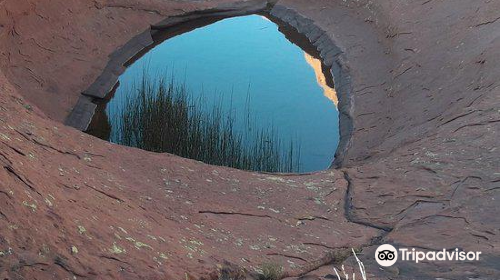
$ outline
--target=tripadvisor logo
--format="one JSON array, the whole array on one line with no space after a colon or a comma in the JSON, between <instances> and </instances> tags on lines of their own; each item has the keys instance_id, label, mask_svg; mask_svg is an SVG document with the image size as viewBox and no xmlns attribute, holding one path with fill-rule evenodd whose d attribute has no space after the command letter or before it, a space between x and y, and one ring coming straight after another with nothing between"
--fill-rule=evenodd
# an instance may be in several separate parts
<instances>
[{"instance_id":1,"label":"tripadvisor logo","mask_svg":"<svg viewBox=\"0 0 500 280\"><path fill-rule=\"evenodd\" d=\"M408 261L418 263L422 261L478 261L481 253L482 252L467 251L459 251L459 249L449 250L444 249L439 251L420 251L415 249L401 248L398 250L393 246L389 244L383 244L378 247L375 253L375 258L378 264L384 267L388 267L394 265L398 260L403 261Z\"/></svg>"},{"instance_id":2,"label":"tripadvisor logo","mask_svg":"<svg viewBox=\"0 0 500 280\"><path fill-rule=\"evenodd\" d=\"M398 253L394 246L387 244L383 244L385 245L380 245L377 249L375 253L375 258L378 264L384 267L388 267L394 265L396 262L398 258Z\"/></svg>"}]
</instances>

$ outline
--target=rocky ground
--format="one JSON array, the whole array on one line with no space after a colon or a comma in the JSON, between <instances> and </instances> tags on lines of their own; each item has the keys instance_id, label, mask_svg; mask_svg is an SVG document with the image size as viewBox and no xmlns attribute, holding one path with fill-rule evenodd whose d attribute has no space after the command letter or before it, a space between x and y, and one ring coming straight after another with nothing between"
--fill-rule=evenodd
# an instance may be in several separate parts
<instances>
[{"instance_id":1,"label":"rocky ground","mask_svg":"<svg viewBox=\"0 0 500 280\"><path fill-rule=\"evenodd\" d=\"M500 153L499 147L500 115L500 2L473 0L358 1L350 0L278 0L275 8L288 9L313 21L341 50L338 60L350 74L349 93L353 128L341 168L307 175L281 175L259 174L211 166L165 154L155 154L107 143L61 124L85 89L100 75L113 51L144 30L167 17L223 5L232 5L235 1L98 0L90 1L64 0L0 0L0 165L0 275L0 279L217 279L217 271L226 261L253 271L269 261L285 266L286 276L307 278L332 274L332 263L353 267L353 258L346 254L346 248L357 248L371 279L500 279ZM458 248L483 252L481 261L465 263L399 263L390 269L382 269L374 262L373 253L377 245L382 243L426 249Z\"/></svg>"}]
</instances>

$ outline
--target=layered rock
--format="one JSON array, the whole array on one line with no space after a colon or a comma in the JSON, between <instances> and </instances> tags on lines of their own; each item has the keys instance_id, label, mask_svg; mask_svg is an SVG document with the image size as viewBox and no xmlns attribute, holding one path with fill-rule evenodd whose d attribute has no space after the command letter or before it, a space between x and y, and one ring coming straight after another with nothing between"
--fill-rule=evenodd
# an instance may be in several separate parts
<instances>
[{"instance_id":1,"label":"layered rock","mask_svg":"<svg viewBox=\"0 0 500 280\"><path fill-rule=\"evenodd\" d=\"M344 262L344 248L359 248L371 279L464 279L469 278L496 279L499 275L499 223L500 157L498 137L500 122L498 79L500 21L496 12L499 4L491 1L368 1L282 0L274 8L274 14L300 29L321 49L326 61L342 70L336 73L345 128L341 168L307 175L277 175L259 174L211 166L165 154L155 154L104 142L61 124L85 89L100 75L113 51L153 24L171 16L233 3L229 1L159 1L154 0L108 1L58 1L0 0L0 163L0 277L8 279L69 279L73 278L112 279L157 279L216 278L217 267L227 261L252 271L271 261L284 266L288 276L312 275L325 276L332 273L331 263ZM481 261L472 263L398 263L394 268L382 270L372 259L376 245L383 243L426 249L458 248L483 251ZM343 263L355 265L351 257Z\"/></svg>"}]
</instances>

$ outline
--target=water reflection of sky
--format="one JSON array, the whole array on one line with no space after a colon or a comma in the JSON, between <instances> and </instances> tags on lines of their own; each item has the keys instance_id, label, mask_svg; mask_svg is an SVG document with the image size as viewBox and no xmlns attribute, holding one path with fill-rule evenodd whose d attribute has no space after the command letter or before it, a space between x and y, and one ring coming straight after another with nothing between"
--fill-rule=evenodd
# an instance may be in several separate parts
<instances>
[{"instance_id":1,"label":"water reflection of sky","mask_svg":"<svg viewBox=\"0 0 500 280\"><path fill-rule=\"evenodd\" d=\"M327 169L332 161L339 138L335 91L327 86L326 81L321 70L321 62L288 41L283 34L279 32L276 24L260 16L253 15L226 19L168 40L159 45L129 67L120 78L120 84L112 100L108 103L107 112L110 118L127 97L125 93L141 75L144 68L149 68L149 73L174 73L175 79L186 84L194 96L202 94L206 100L219 99L215 97L224 94L224 104L228 109L231 103L238 127L243 129L247 112L245 104L249 92L251 119L255 120L254 127L265 127L274 126L284 139L297 138L301 143L301 154L302 172Z\"/></svg>"}]
</instances>

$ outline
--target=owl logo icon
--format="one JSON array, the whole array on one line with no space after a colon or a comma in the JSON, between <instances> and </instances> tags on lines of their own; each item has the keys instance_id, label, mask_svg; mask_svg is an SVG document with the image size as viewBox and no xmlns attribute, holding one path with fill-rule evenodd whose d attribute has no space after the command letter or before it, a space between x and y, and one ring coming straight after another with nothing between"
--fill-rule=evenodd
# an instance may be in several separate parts
<instances>
[{"instance_id":1,"label":"owl logo icon","mask_svg":"<svg viewBox=\"0 0 500 280\"><path fill-rule=\"evenodd\" d=\"M375 253L375 258L378 264L384 267L389 267L395 264L397 260L398 256L398 252L397 252L396 248L389 244L383 244L378 247Z\"/></svg>"}]
</instances>

